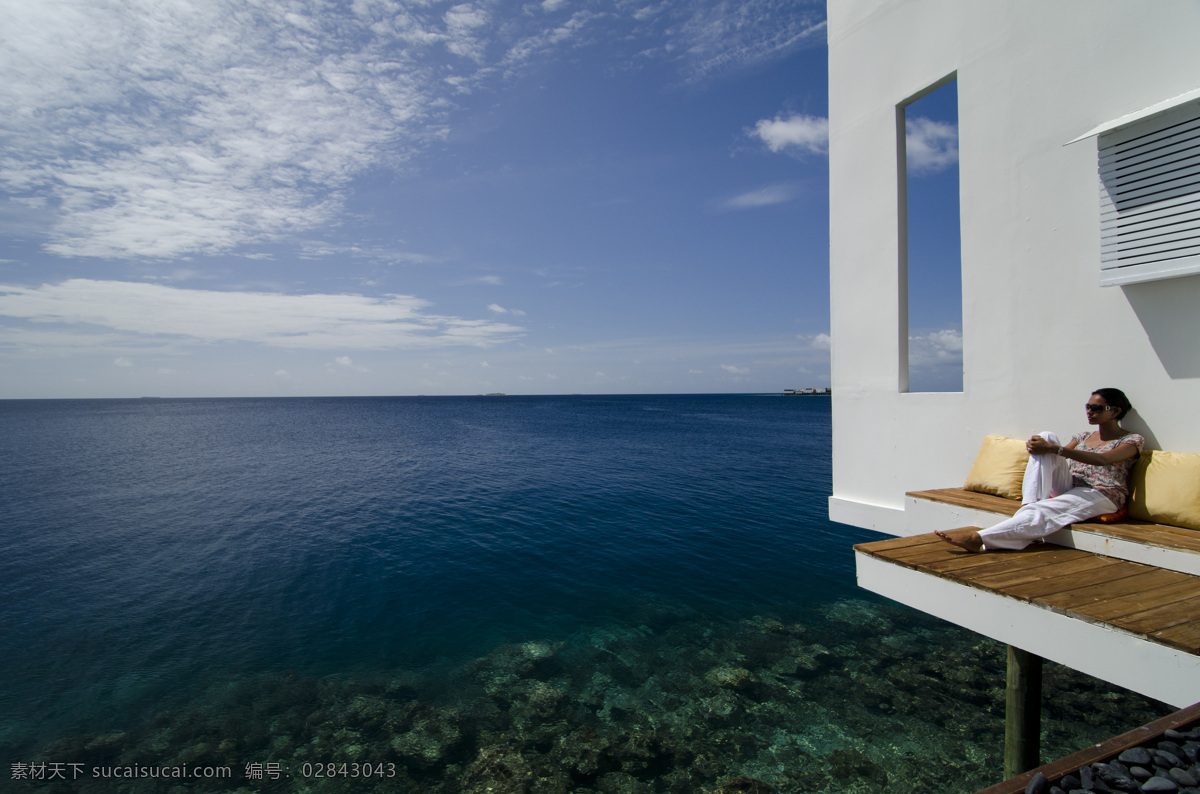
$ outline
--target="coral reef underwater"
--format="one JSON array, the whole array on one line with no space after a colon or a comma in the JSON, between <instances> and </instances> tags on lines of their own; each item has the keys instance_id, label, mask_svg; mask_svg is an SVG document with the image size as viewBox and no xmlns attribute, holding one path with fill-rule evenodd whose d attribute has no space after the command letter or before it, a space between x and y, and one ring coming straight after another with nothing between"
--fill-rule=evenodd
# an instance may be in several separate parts
<instances>
[{"instance_id":1,"label":"coral reef underwater","mask_svg":"<svg viewBox=\"0 0 1200 794\"><path fill-rule=\"evenodd\" d=\"M975 791L999 780L1003 745L1005 647L900 606L867 598L817 605L801 622L764 615L729 621L666 603L644 600L623 626L591 627L574 635L505 644L452 670L394 670L320 677L296 673L266 673L222 685L122 730L62 737L34 749L31 760L76 762L96 766L229 765L233 777L224 780L78 779L67 782L3 780L11 790L94 792L228 791L305 792L415 792L480 794L698 792L726 794ZM1043 755L1048 761L1171 712L1171 708L1048 662L1044 682ZM278 774L246 777L252 763ZM371 776L350 775L371 765Z\"/></svg>"}]
</instances>

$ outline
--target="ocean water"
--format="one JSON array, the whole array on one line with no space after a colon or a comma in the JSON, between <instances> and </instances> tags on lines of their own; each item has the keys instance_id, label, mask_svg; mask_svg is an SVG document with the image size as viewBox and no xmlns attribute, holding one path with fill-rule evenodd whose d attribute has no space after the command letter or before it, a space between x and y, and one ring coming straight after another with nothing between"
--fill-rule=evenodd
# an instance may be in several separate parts
<instances>
[{"instance_id":1,"label":"ocean water","mask_svg":"<svg viewBox=\"0 0 1200 794\"><path fill-rule=\"evenodd\" d=\"M31 401L0 401L0 764L3 790L167 791L173 783L148 777L153 769L226 768L229 778L186 781L190 790L576 792L741 791L756 780L779 791L881 792L973 791L998 780L1003 736L1003 647L856 589L850 545L880 536L828 521L830 410L828 397L680 396ZM1050 665L1044 744L1048 759L1166 714L1167 707ZM67 780L28 779L38 764L56 764ZM102 776L113 768L143 770L135 780Z\"/></svg>"}]
</instances>

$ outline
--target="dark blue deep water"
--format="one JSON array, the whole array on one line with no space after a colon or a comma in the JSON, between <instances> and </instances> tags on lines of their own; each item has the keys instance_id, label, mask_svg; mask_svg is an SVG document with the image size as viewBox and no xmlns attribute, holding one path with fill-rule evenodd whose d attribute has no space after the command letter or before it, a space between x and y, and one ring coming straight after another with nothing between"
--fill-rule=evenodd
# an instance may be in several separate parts
<instances>
[{"instance_id":1,"label":"dark blue deep water","mask_svg":"<svg viewBox=\"0 0 1200 794\"><path fill-rule=\"evenodd\" d=\"M379 780L304 778L302 763L387 763L389 791L703 791L743 775L789 791L924 791L920 776L954 776L967 792L999 779L1004 649L856 589L850 546L878 536L828 521L830 414L828 397L686 396L0 401L0 787L32 791L38 784L9 774L17 762L229 765L234 780L197 786L281 790L371 790ZM1159 715L1161 707L1060 669L1046 684L1062 690L1047 718L1049 752L1066 752ZM77 780L61 790L154 790L163 783ZM247 782L246 763L280 762L291 780ZM1087 702L1109 704L1098 719Z\"/></svg>"}]
</instances>

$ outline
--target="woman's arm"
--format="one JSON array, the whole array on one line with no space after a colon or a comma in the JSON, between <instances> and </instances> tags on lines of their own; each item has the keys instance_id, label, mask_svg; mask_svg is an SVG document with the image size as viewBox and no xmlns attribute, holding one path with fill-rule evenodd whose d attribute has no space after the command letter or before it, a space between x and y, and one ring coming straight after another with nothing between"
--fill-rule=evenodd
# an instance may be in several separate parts
<instances>
[{"instance_id":1,"label":"woman's arm","mask_svg":"<svg viewBox=\"0 0 1200 794\"><path fill-rule=\"evenodd\" d=\"M1034 436L1027 443L1027 450L1032 454L1057 454L1065 458L1092 465L1103 466L1112 465L1137 456L1140 452L1133 443L1123 443L1105 453L1098 453L1076 449L1079 440L1073 439L1063 447L1047 441L1039 436Z\"/></svg>"},{"instance_id":2,"label":"woman's arm","mask_svg":"<svg viewBox=\"0 0 1200 794\"><path fill-rule=\"evenodd\" d=\"M1122 443L1111 450L1103 453L1097 453L1084 450L1075 449L1075 442L1063 448L1058 454L1065 458L1096 466L1109 466L1136 457L1139 453L1137 446L1131 442Z\"/></svg>"},{"instance_id":3,"label":"woman's arm","mask_svg":"<svg viewBox=\"0 0 1200 794\"><path fill-rule=\"evenodd\" d=\"M1029 439L1026 444L1027 451L1031 454L1058 454L1061 448L1074 448L1078 442L1074 438L1064 447L1046 440L1039 435L1035 435Z\"/></svg>"}]
</instances>

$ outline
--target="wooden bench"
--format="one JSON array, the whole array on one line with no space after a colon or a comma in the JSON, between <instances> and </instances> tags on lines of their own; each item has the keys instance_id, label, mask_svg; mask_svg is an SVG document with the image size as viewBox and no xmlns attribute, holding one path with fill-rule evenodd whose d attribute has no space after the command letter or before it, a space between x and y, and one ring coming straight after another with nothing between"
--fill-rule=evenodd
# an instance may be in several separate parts
<instances>
[{"instance_id":1,"label":"wooden bench","mask_svg":"<svg viewBox=\"0 0 1200 794\"><path fill-rule=\"evenodd\" d=\"M1200 554L1200 531L1168 525L1148 523L1131 519L1115 523L1083 522L1071 526L1072 532L1083 532L1105 538L1181 552ZM907 496L967 508L1011 516L1019 509L1020 503L1016 500L989 494L970 491L960 488L940 489L908 492ZM1059 545L1073 545L1066 542ZM1050 542L1060 542L1057 538Z\"/></svg>"}]
</instances>

